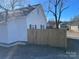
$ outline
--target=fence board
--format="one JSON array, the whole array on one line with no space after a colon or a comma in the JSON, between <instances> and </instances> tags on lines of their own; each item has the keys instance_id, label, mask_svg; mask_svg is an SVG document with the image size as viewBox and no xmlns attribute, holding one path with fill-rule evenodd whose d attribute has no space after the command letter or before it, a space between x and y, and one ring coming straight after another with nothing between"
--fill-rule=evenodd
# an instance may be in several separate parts
<instances>
[{"instance_id":1,"label":"fence board","mask_svg":"<svg viewBox=\"0 0 79 59\"><path fill-rule=\"evenodd\" d=\"M66 31L65 30L57 29L41 29L43 30L39 29L28 29L28 42L34 44L47 45L49 45L55 47L67 47L67 42L66 35Z\"/></svg>"}]
</instances>

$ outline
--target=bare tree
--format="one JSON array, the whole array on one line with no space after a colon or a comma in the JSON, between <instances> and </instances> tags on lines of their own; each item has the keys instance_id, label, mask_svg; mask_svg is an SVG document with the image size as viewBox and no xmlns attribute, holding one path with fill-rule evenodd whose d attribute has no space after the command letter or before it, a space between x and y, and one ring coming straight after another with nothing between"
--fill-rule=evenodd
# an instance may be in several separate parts
<instances>
[{"instance_id":1,"label":"bare tree","mask_svg":"<svg viewBox=\"0 0 79 59\"><path fill-rule=\"evenodd\" d=\"M48 5L49 9L49 10L53 15L55 19L56 23L56 28L59 29L59 25L61 17L63 11L67 9L69 7L65 7L64 4L65 1L63 0L49 0L49 7Z\"/></svg>"},{"instance_id":2,"label":"bare tree","mask_svg":"<svg viewBox=\"0 0 79 59\"><path fill-rule=\"evenodd\" d=\"M5 21L7 21L8 17L7 18L8 14L8 9L7 9L0 5L0 8L4 10L5 12Z\"/></svg>"},{"instance_id":3,"label":"bare tree","mask_svg":"<svg viewBox=\"0 0 79 59\"><path fill-rule=\"evenodd\" d=\"M10 0L10 5L12 10L14 10L15 7L17 2L19 1L17 0Z\"/></svg>"},{"instance_id":4,"label":"bare tree","mask_svg":"<svg viewBox=\"0 0 79 59\"><path fill-rule=\"evenodd\" d=\"M19 6L20 8L21 4L20 2L25 1L23 0L0 0L0 9L4 10L5 12L5 17L4 17L7 22L8 16L8 11L10 10L14 10L16 6ZM6 2L6 3L5 4L5 2Z\"/></svg>"},{"instance_id":5,"label":"bare tree","mask_svg":"<svg viewBox=\"0 0 79 59\"><path fill-rule=\"evenodd\" d=\"M0 0L0 5L9 10L13 10L17 7L23 7L25 4L25 0Z\"/></svg>"},{"instance_id":6,"label":"bare tree","mask_svg":"<svg viewBox=\"0 0 79 59\"><path fill-rule=\"evenodd\" d=\"M21 3L25 0L11 0L9 1L10 3L11 10L14 10L16 6L20 6L19 7L23 6L23 3Z\"/></svg>"}]
</instances>

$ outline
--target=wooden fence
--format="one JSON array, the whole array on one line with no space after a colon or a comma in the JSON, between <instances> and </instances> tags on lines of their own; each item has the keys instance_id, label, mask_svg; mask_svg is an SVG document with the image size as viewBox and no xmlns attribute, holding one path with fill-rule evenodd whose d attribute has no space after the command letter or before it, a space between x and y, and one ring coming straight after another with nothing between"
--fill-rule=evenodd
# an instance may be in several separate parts
<instances>
[{"instance_id":1,"label":"wooden fence","mask_svg":"<svg viewBox=\"0 0 79 59\"><path fill-rule=\"evenodd\" d=\"M66 49L67 45L66 32L65 30L57 29L28 29L28 42L32 44L45 45L49 45L55 47L65 47Z\"/></svg>"}]
</instances>

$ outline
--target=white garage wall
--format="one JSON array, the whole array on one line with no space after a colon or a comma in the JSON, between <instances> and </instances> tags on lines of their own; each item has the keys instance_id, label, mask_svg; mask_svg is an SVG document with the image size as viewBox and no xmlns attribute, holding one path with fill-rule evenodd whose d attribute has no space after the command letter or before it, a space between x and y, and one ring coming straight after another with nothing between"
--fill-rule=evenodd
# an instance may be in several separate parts
<instances>
[{"instance_id":1,"label":"white garage wall","mask_svg":"<svg viewBox=\"0 0 79 59\"><path fill-rule=\"evenodd\" d=\"M15 19L10 19L8 22L8 43L14 42L17 41L17 30L16 27L17 29L16 24L14 20Z\"/></svg>"},{"instance_id":2,"label":"white garage wall","mask_svg":"<svg viewBox=\"0 0 79 59\"><path fill-rule=\"evenodd\" d=\"M8 36L7 33L8 35L7 28L7 24L5 23L0 23L0 43L6 43L8 40Z\"/></svg>"},{"instance_id":3,"label":"white garage wall","mask_svg":"<svg viewBox=\"0 0 79 59\"><path fill-rule=\"evenodd\" d=\"M18 17L9 19L8 24L8 43L10 43L18 41L27 41L27 32L26 28L27 30L26 21L26 17L25 17L21 16L23 17Z\"/></svg>"},{"instance_id":4,"label":"white garage wall","mask_svg":"<svg viewBox=\"0 0 79 59\"><path fill-rule=\"evenodd\" d=\"M15 19L17 28L18 32L17 30L18 34L17 32L18 36L19 37L17 37L19 41L27 41L27 28L26 17L24 16L20 17L15 18L17 19L16 21Z\"/></svg>"},{"instance_id":5,"label":"white garage wall","mask_svg":"<svg viewBox=\"0 0 79 59\"><path fill-rule=\"evenodd\" d=\"M29 15L25 16L13 17L9 18L7 24L5 23L0 24L0 43L9 43L7 44L12 43L18 41L27 41L28 40L27 37L27 27L28 29L30 24L35 25L37 25L37 29L40 29L40 25L44 25L46 29L46 20L43 10L39 4L39 7L38 7L32 11Z\"/></svg>"},{"instance_id":6,"label":"white garage wall","mask_svg":"<svg viewBox=\"0 0 79 59\"><path fill-rule=\"evenodd\" d=\"M27 27L28 29L30 24L33 25L37 25L37 29L40 29L40 25L44 25L45 29L46 27L46 19L43 11L41 6L39 4L39 7L38 7L30 13L27 17Z\"/></svg>"}]
</instances>

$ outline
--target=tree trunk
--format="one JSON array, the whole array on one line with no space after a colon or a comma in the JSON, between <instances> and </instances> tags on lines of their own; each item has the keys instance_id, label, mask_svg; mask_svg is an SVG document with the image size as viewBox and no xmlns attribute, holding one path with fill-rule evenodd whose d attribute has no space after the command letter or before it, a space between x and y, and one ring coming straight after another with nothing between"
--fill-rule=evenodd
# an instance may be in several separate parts
<instances>
[{"instance_id":1,"label":"tree trunk","mask_svg":"<svg viewBox=\"0 0 79 59\"><path fill-rule=\"evenodd\" d=\"M59 29L59 21L57 19L57 17L55 21L56 21L56 29Z\"/></svg>"},{"instance_id":2,"label":"tree trunk","mask_svg":"<svg viewBox=\"0 0 79 59\"><path fill-rule=\"evenodd\" d=\"M59 24L60 23L56 22L56 29L59 29Z\"/></svg>"}]
</instances>

